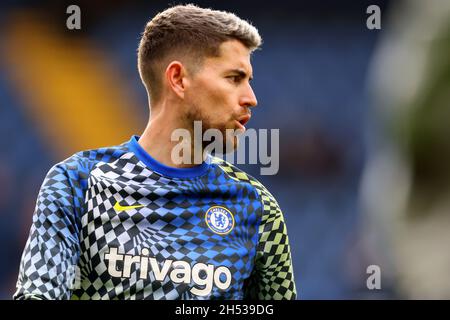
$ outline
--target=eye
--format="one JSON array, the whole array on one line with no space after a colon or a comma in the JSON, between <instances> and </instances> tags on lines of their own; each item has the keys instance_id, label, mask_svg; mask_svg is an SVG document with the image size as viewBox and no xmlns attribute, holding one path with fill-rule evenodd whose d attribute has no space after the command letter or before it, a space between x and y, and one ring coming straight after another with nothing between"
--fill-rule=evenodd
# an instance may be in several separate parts
<instances>
[{"instance_id":1,"label":"eye","mask_svg":"<svg viewBox=\"0 0 450 320\"><path fill-rule=\"evenodd\" d=\"M227 79L228 79L232 82L235 83L239 83L242 79L242 77L238 75L231 75L233 76L228 76Z\"/></svg>"}]
</instances>

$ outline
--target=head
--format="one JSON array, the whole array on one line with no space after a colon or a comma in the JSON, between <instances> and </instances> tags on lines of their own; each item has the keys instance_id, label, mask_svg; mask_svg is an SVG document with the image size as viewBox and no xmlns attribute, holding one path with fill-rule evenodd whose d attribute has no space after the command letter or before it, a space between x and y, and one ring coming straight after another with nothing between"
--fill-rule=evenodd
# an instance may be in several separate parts
<instances>
[{"instance_id":1,"label":"head","mask_svg":"<svg viewBox=\"0 0 450 320\"><path fill-rule=\"evenodd\" d=\"M249 119L250 108L256 106L257 101L250 84L253 74L250 58L253 51L261 45L261 39L255 27L231 13L202 8L192 5L184 5L170 8L158 14L146 25L138 50L138 66L141 78L147 90L151 108L172 108L169 112L176 112L183 125L188 128L192 127L194 121L202 121L203 132L211 128L220 129L224 134L226 129L241 129ZM233 138L233 147L236 147L237 140Z\"/></svg>"}]
</instances>

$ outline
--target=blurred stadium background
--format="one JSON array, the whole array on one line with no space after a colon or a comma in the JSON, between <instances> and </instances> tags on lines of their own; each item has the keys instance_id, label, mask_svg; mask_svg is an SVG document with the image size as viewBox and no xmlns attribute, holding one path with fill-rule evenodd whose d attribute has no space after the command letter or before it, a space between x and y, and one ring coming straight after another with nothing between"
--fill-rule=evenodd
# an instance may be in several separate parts
<instances>
[{"instance_id":1,"label":"blurred stadium background","mask_svg":"<svg viewBox=\"0 0 450 320\"><path fill-rule=\"evenodd\" d=\"M258 165L240 166L262 181L277 198L285 214L291 245L299 297L305 299L380 299L420 297L450 297L449 292L434 286L428 291L414 292L408 289L423 275L425 284L432 266L439 265L441 270L450 270L448 261L435 262L448 252L447 242L438 236L448 233L443 223L431 224L424 230L409 231L436 235L424 246L416 236L413 250L408 244L408 232L399 240L392 236L396 231L395 222L415 219L404 213L411 192L436 195L435 188L440 189L439 199L445 199L448 185L449 128L449 90L442 82L449 84L449 32L441 40L443 53L436 55L437 70L446 69L438 79L427 81L419 98L413 100L421 85L414 82L424 72L427 50L422 50L439 27L427 33L426 22L448 21L448 10L425 10L415 1L395 2L386 1L228 1L224 2L190 1L199 5L232 11L256 25L264 39L263 49L253 55L254 87L259 103L251 122L253 128L280 128L280 172L274 176L260 176ZM147 98L136 69L136 50L140 34L147 20L170 4L163 1L101 1L2 1L0 5L0 263L0 299L10 299L15 287L20 257L27 237L38 190L46 173L52 165L80 150L118 144L143 131L148 117ZM366 7L376 3L382 12L382 30L369 30L366 26ZM66 7L75 3L81 7L81 30L66 29ZM382 290L367 290L367 265L380 265ZM418 246L421 253L435 253L415 260L429 259L419 273L404 271ZM422 208L408 212L426 212L437 199L425 197ZM425 11L421 28L408 28L419 20L417 12ZM433 118L422 127L421 122L428 114L427 108L434 110ZM416 175L420 177L417 189L413 188ZM448 213L448 206L442 205L440 211ZM440 128L435 131L433 119L439 123ZM442 282L450 277L442 271ZM408 106L419 111L406 113ZM417 154L420 161L408 161ZM434 149L428 142L438 140ZM439 8L444 1L435 1Z\"/></svg>"}]
</instances>

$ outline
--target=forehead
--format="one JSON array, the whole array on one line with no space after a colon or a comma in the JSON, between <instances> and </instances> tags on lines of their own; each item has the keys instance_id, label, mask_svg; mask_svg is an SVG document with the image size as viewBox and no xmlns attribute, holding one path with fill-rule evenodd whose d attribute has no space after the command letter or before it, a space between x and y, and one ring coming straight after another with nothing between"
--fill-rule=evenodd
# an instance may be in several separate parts
<instances>
[{"instance_id":1,"label":"forehead","mask_svg":"<svg viewBox=\"0 0 450 320\"><path fill-rule=\"evenodd\" d=\"M252 71L252 68L250 60L251 52L248 48L243 45L240 41L236 40L230 40L225 42L220 45L220 55L217 57L209 57L205 59L205 66L212 68L218 71L225 71L229 69L242 69L251 75Z\"/></svg>"}]
</instances>

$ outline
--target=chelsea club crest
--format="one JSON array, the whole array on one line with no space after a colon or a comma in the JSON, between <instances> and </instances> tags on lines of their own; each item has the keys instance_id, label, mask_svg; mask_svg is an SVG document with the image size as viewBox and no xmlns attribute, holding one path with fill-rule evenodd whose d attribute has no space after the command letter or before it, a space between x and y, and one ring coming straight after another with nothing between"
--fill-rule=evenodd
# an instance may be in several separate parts
<instances>
[{"instance_id":1,"label":"chelsea club crest","mask_svg":"<svg viewBox=\"0 0 450 320\"><path fill-rule=\"evenodd\" d=\"M234 218L232 214L229 210L224 207L220 206L214 206L210 208L206 211L205 219L206 223L211 230L216 233L222 235L228 234L233 228L235 223Z\"/></svg>"}]
</instances>

